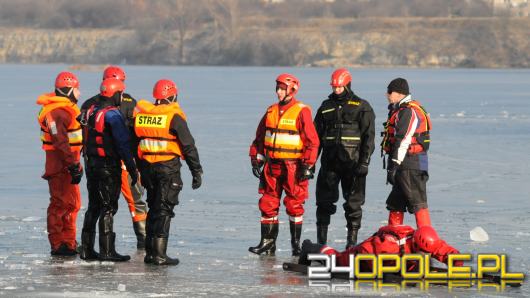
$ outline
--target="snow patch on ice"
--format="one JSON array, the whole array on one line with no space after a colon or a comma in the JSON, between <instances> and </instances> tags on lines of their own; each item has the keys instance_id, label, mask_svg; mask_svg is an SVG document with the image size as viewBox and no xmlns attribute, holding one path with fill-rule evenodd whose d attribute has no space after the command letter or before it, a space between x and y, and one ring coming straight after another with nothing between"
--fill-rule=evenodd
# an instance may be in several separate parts
<instances>
[{"instance_id":1,"label":"snow patch on ice","mask_svg":"<svg viewBox=\"0 0 530 298\"><path fill-rule=\"evenodd\" d=\"M481 227L474 227L470 232L470 239L477 242L485 242L489 240L489 236L485 230Z\"/></svg>"},{"instance_id":2,"label":"snow patch on ice","mask_svg":"<svg viewBox=\"0 0 530 298\"><path fill-rule=\"evenodd\" d=\"M514 235L518 238L521 237L530 237L530 233L528 232L518 232Z\"/></svg>"},{"instance_id":3,"label":"snow patch on ice","mask_svg":"<svg viewBox=\"0 0 530 298\"><path fill-rule=\"evenodd\" d=\"M457 117L461 117L459 118L465 117L466 112L464 111L459 111L461 112L458 112L454 115Z\"/></svg>"},{"instance_id":4,"label":"snow patch on ice","mask_svg":"<svg viewBox=\"0 0 530 298\"><path fill-rule=\"evenodd\" d=\"M28 254L23 254L22 257L29 258L45 258L49 255L45 254L36 254L26 253Z\"/></svg>"},{"instance_id":5,"label":"snow patch on ice","mask_svg":"<svg viewBox=\"0 0 530 298\"><path fill-rule=\"evenodd\" d=\"M475 201L477 202L475 203L481 204L485 203L485 201L480 199Z\"/></svg>"},{"instance_id":6,"label":"snow patch on ice","mask_svg":"<svg viewBox=\"0 0 530 298\"><path fill-rule=\"evenodd\" d=\"M31 270L31 267L26 264L6 264L6 267L10 270Z\"/></svg>"},{"instance_id":7,"label":"snow patch on ice","mask_svg":"<svg viewBox=\"0 0 530 298\"><path fill-rule=\"evenodd\" d=\"M32 222L39 221L43 218L42 217L32 216L24 218L21 220L24 222Z\"/></svg>"},{"instance_id":8,"label":"snow patch on ice","mask_svg":"<svg viewBox=\"0 0 530 298\"><path fill-rule=\"evenodd\" d=\"M126 285L122 284L119 284L117 288L118 291L123 292L126 290Z\"/></svg>"},{"instance_id":9,"label":"snow patch on ice","mask_svg":"<svg viewBox=\"0 0 530 298\"><path fill-rule=\"evenodd\" d=\"M346 240L342 239L335 239L334 242L337 243L346 243Z\"/></svg>"}]
</instances>

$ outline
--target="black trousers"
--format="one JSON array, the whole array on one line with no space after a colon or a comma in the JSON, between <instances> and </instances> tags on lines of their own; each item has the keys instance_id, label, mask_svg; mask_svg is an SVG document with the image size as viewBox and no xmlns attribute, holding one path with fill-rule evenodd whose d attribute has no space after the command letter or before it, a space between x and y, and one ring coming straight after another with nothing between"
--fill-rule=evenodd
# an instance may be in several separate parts
<instances>
[{"instance_id":1,"label":"black trousers","mask_svg":"<svg viewBox=\"0 0 530 298\"><path fill-rule=\"evenodd\" d=\"M94 158L88 162L87 171L87 185L89 196L89 201L83 224L83 231L93 233L99 218L99 228L100 235L112 232L113 224L113 217L116 213L118 209L118 201L121 189L121 165L119 160L101 159Z\"/></svg>"},{"instance_id":2,"label":"black trousers","mask_svg":"<svg viewBox=\"0 0 530 298\"><path fill-rule=\"evenodd\" d=\"M181 165L179 158L175 158L171 160L144 165L142 172L142 181L147 190L147 203L149 208L146 225L146 232L149 237L168 238L171 218L175 215L173 211L174 207L179 203L178 196L182 189L183 185L180 173Z\"/></svg>"},{"instance_id":3,"label":"black trousers","mask_svg":"<svg viewBox=\"0 0 530 298\"><path fill-rule=\"evenodd\" d=\"M396 180L391 192L386 200L387 209L391 211L400 211L404 212L408 210L412 214L423 208L428 208L426 190L426 184L429 177L427 172L425 171L409 169L403 169L397 171L395 179Z\"/></svg>"},{"instance_id":4,"label":"black trousers","mask_svg":"<svg viewBox=\"0 0 530 298\"><path fill-rule=\"evenodd\" d=\"M362 210L362 206L365 201L366 177L362 176L358 177L353 174L357 164L352 162L349 163L338 160L329 161L323 162L317 178L316 200L317 208L316 214L317 220L317 225L330 225L330 216L336 213L336 206L339 196L339 183L341 184L342 194L345 200L343 207L345 212L345 216L348 228L357 229L361 228Z\"/></svg>"}]
</instances>

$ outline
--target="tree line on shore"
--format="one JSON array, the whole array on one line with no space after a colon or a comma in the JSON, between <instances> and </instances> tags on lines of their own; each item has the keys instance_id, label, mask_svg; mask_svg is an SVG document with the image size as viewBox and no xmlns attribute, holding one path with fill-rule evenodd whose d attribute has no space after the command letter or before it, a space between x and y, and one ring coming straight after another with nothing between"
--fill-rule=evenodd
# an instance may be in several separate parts
<instances>
[{"instance_id":1,"label":"tree line on shore","mask_svg":"<svg viewBox=\"0 0 530 298\"><path fill-rule=\"evenodd\" d=\"M379 52L369 51L359 57L352 58L349 64L373 63L373 55L393 56L384 61L401 65L416 65L416 56L440 55L423 35L443 29L452 33L441 36L460 43L454 46L470 48L465 55L471 57L455 63L465 67L490 66L470 56L474 47L480 55L488 56L501 52L507 57L504 66L521 66L528 65L527 43L520 46L508 43L513 31L525 30L527 20L494 19L490 1L484 0L465 1L457 0L346 0L324 1L290 0L279 2L259 0L171 0L159 1L137 0L103 0L81 1L55 0L40 1L32 0L0 0L0 27L26 27L40 29L111 29L134 32L121 42L120 53L109 58L115 61L100 61L104 63L114 62L118 59L137 64L156 64L251 65L313 65L315 61L330 60L337 58L331 49L344 40L366 36L372 36L364 42L364 48L374 45L382 48ZM374 36L374 32L385 34L419 34L420 36L401 36L402 40L410 40L405 44L399 44L399 38L394 42L383 41ZM483 53L481 42L492 45L495 51ZM348 56L338 60L348 62Z\"/></svg>"}]
</instances>

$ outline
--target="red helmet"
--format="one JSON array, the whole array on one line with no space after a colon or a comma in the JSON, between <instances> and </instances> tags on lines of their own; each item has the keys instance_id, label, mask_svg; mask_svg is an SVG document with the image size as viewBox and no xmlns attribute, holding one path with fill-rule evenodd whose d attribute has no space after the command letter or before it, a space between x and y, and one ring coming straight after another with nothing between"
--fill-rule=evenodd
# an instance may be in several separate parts
<instances>
[{"instance_id":1,"label":"red helmet","mask_svg":"<svg viewBox=\"0 0 530 298\"><path fill-rule=\"evenodd\" d=\"M117 66L111 66L113 65L109 66L104 70L103 76L103 80L110 78L114 78L123 81L125 81L126 77L126 75L124 71L121 67Z\"/></svg>"},{"instance_id":2,"label":"red helmet","mask_svg":"<svg viewBox=\"0 0 530 298\"><path fill-rule=\"evenodd\" d=\"M55 81L55 88L63 88L68 87L79 88L79 83L78 79L76 75L70 72L65 71L58 74Z\"/></svg>"},{"instance_id":3,"label":"red helmet","mask_svg":"<svg viewBox=\"0 0 530 298\"><path fill-rule=\"evenodd\" d=\"M422 226L418 228L415 232L413 237L414 241L414 246L416 251L420 251L429 253L434 251L434 248L438 246L439 237L433 227L426 225L427 226Z\"/></svg>"},{"instance_id":4,"label":"red helmet","mask_svg":"<svg viewBox=\"0 0 530 298\"><path fill-rule=\"evenodd\" d=\"M178 89L176 85L173 81L165 79L163 79L156 82L153 88L153 97L156 99L165 99L171 96L179 94L178 93Z\"/></svg>"},{"instance_id":5,"label":"red helmet","mask_svg":"<svg viewBox=\"0 0 530 298\"><path fill-rule=\"evenodd\" d=\"M110 78L103 80L100 86L100 95L107 97L111 97L117 92L123 92L125 89L125 85L121 80L113 78Z\"/></svg>"},{"instance_id":6,"label":"red helmet","mask_svg":"<svg viewBox=\"0 0 530 298\"><path fill-rule=\"evenodd\" d=\"M281 83L286 85L287 87L287 95L293 96L297 93L300 86L300 82L296 77L292 75L287 73L284 73L279 75L276 79L276 84Z\"/></svg>"},{"instance_id":7,"label":"red helmet","mask_svg":"<svg viewBox=\"0 0 530 298\"><path fill-rule=\"evenodd\" d=\"M345 68L341 68L336 70L332 73L330 85L333 87L343 87L347 85L352 81L352 77L349 71Z\"/></svg>"}]
</instances>

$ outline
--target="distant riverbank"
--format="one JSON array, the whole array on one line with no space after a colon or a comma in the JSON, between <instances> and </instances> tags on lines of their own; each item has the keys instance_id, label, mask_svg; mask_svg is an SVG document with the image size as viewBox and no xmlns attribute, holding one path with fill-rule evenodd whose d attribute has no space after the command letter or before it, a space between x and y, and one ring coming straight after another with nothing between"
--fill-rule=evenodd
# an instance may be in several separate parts
<instances>
[{"instance_id":1,"label":"distant riverbank","mask_svg":"<svg viewBox=\"0 0 530 298\"><path fill-rule=\"evenodd\" d=\"M333 19L317 18L291 24L275 24L262 20L245 20L236 30L219 34L213 26L203 26L189 32L181 40L177 31L156 32L148 28L128 29L80 29L60 30L11 27L0 27L0 63L14 63L127 64L184 65L303 66L395 67L502 68L530 68L530 18L385 18Z\"/></svg>"}]
</instances>

